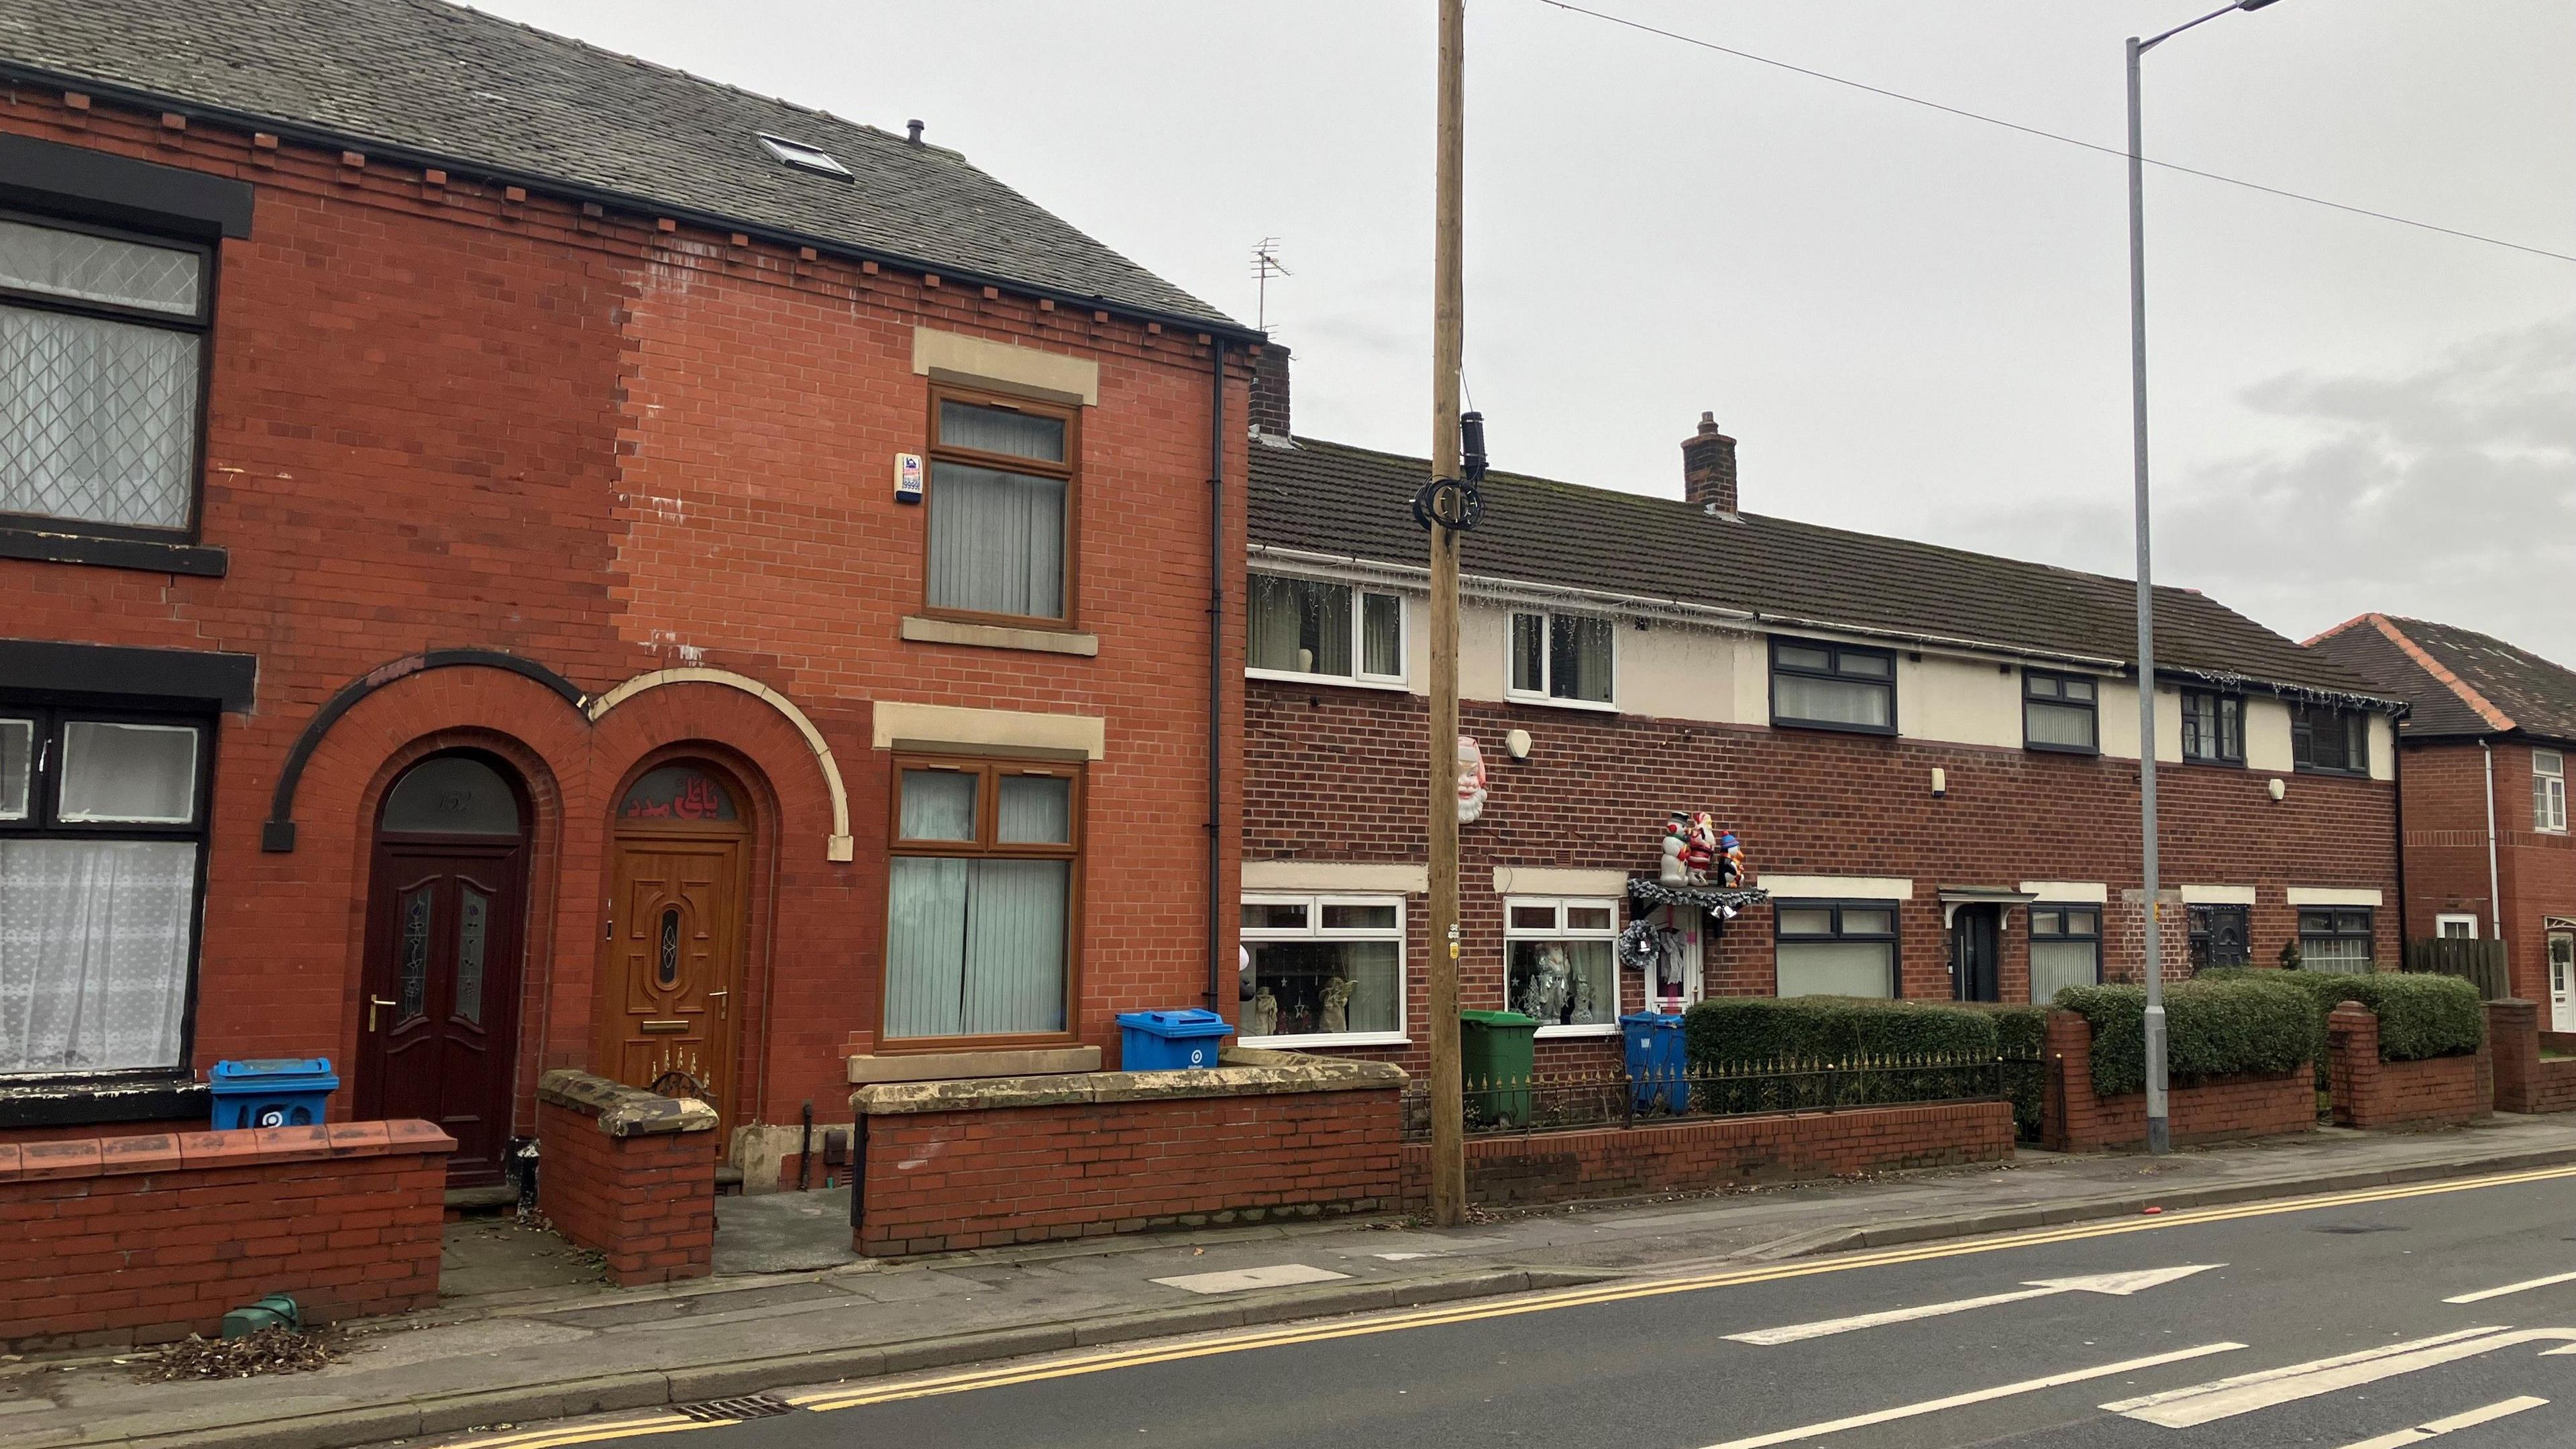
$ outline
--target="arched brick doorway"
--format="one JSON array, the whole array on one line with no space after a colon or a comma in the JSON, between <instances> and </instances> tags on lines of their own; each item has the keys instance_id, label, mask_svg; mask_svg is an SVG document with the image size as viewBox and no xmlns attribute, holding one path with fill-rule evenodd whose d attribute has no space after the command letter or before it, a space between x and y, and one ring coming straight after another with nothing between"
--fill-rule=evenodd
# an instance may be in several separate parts
<instances>
[{"instance_id":1,"label":"arched brick doorway","mask_svg":"<svg viewBox=\"0 0 2576 1449\"><path fill-rule=\"evenodd\" d=\"M677 1073L721 1114L710 1145L719 1154L741 1116L734 1095L746 1011L744 966L750 924L751 796L728 770L701 758L662 759L642 771L620 792L612 811L606 960L597 1001L597 1069L632 1085L651 1087Z\"/></svg>"},{"instance_id":2,"label":"arched brick doorway","mask_svg":"<svg viewBox=\"0 0 2576 1449\"><path fill-rule=\"evenodd\" d=\"M500 1183L509 1130L529 865L529 804L523 784L503 761L477 750L437 753L410 766L384 794L373 843L355 1099L360 1119L421 1118L438 1124L458 1141L447 1167L453 1187Z\"/></svg>"}]
</instances>

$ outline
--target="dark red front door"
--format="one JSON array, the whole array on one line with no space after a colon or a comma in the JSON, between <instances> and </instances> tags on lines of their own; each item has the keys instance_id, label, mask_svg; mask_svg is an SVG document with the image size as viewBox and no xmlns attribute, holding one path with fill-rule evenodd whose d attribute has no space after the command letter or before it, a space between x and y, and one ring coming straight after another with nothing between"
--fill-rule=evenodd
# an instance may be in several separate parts
<instances>
[{"instance_id":1,"label":"dark red front door","mask_svg":"<svg viewBox=\"0 0 2576 1449\"><path fill-rule=\"evenodd\" d=\"M526 855L522 842L380 836L374 862L355 1107L361 1119L419 1118L438 1124L459 1143L448 1164L452 1187L499 1183L505 1142L509 1135Z\"/></svg>"}]
</instances>

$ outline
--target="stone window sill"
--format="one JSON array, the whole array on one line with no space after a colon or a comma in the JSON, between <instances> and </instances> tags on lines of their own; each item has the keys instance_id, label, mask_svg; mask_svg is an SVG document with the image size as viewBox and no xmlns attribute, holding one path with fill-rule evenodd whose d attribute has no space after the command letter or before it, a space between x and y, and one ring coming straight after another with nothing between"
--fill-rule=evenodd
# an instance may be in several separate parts
<instances>
[{"instance_id":1,"label":"stone window sill","mask_svg":"<svg viewBox=\"0 0 2576 1449\"><path fill-rule=\"evenodd\" d=\"M906 616L901 623L900 637L908 641L1095 657L1100 650L1097 634L968 623L925 616Z\"/></svg>"}]
</instances>

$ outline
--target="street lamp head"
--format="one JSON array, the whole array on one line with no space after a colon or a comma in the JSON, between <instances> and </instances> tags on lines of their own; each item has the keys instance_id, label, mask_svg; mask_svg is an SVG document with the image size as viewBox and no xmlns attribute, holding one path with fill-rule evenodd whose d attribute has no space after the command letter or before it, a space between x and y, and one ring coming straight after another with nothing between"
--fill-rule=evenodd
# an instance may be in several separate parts
<instances>
[{"instance_id":1,"label":"street lamp head","mask_svg":"<svg viewBox=\"0 0 2576 1449\"><path fill-rule=\"evenodd\" d=\"M2261 9L2278 2L2276 0L2239 0L2236 8L2242 11L2252 11Z\"/></svg>"}]
</instances>

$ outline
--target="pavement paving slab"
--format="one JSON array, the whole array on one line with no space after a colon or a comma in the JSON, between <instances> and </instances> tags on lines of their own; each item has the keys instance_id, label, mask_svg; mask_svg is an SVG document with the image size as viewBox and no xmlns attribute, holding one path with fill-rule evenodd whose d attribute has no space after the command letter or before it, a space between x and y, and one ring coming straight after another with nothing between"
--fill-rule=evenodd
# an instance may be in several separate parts
<instances>
[{"instance_id":1,"label":"pavement paving slab","mask_svg":"<svg viewBox=\"0 0 2576 1449\"><path fill-rule=\"evenodd\" d=\"M0 1365L0 1449L121 1444L136 1449L206 1449L239 1442L331 1449L482 1424L669 1403L1161 1335L1730 1263L1743 1264L1920 1238L1969 1236L2027 1225L2576 1161L2576 1120L2500 1116L2468 1129L2416 1134L2335 1133L2149 1158L2024 1155L2011 1165L1490 1215L1450 1232L1398 1220L1220 1229L969 1253L893 1264L847 1258L846 1202L725 1198L720 1211L737 1245L792 1262L820 1224L842 1244L830 1266L744 1272L669 1287L623 1290L567 1273L545 1235L461 1225L459 1236L532 1265L520 1280L478 1261L436 1311L350 1326L360 1351L334 1366L293 1378L147 1385L106 1359ZM1266 1271L1341 1275L1328 1281L1200 1295L1156 1280Z\"/></svg>"}]
</instances>

